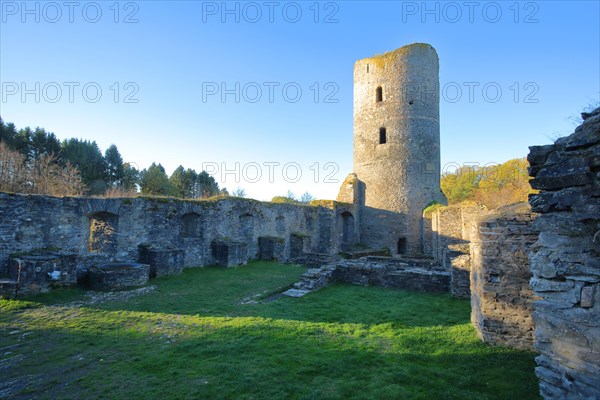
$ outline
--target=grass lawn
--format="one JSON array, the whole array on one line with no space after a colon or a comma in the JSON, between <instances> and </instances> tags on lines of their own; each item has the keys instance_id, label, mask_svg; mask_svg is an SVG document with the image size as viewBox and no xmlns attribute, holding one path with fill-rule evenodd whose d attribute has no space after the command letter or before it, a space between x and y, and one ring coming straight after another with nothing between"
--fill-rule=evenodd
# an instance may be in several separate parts
<instances>
[{"instance_id":1,"label":"grass lawn","mask_svg":"<svg viewBox=\"0 0 600 400\"><path fill-rule=\"evenodd\" d=\"M283 297L274 299L270 296L298 280L305 268L268 262L254 262L236 269L211 268L187 269L182 275L155 279L146 293L125 299L78 303L86 299L84 291L77 289L59 291L18 301L0 300L0 399L344 399L538 399L537 379L534 374L534 353L484 345L478 340L469 320L470 306L468 301L454 299L447 295L414 293L380 288L334 285L298 299Z\"/></svg>"}]
</instances>

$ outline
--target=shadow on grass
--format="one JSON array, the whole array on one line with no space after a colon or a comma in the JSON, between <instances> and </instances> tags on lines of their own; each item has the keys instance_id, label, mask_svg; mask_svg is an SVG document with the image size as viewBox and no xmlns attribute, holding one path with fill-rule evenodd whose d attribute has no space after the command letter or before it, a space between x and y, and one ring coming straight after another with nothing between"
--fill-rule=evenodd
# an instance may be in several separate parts
<instances>
[{"instance_id":1,"label":"shadow on grass","mask_svg":"<svg viewBox=\"0 0 600 400\"><path fill-rule=\"evenodd\" d=\"M537 398L537 382L533 373L534 363L530 353L485 345L477 341L470 326L400 328L387 325L371 326L356 324L318 323L250 317L242 318L205 317L84 309L67 309L58 317L57 310L31 309L32 315L20 322L34 333L21 340L24 359L0 379L0 383L25 376L33 377L22 394L14 393L11 398L129 398L133 399L240 398L298 399L319 398L341 399L354 398L396 398L427 399L436 398L491 399Z\"/></svg>"}]
</instances>

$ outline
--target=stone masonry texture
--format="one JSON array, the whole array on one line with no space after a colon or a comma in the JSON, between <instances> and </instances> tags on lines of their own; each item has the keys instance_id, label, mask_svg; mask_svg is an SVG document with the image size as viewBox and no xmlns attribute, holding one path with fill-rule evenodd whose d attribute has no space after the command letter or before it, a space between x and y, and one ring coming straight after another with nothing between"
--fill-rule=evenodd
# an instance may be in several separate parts
<instances>
[{"instance_id":1,"label":"stone masonry texture","mask_svg":"<svg viewBox=\"0 0 600 400\"><path fill-rule=\"evenodd\" d=\"M540 380L540 394L547 399L600 399L600 107L593 112L583 115L586 119L571 135L560 139L551 145L530 147L528 158L530 164L531 186L541 192L529 197L532 210L541 215L534 221L540 237L532 248L529 256L532 274L531 285L534 291L542 299L534 304L535 346L540 355L536 358L537 364L536 373Z\"/></svg>"},{"instance_id":2,"label":"stone masonry texture","mask_svg":"<svg viewBox=\"0 0 600 400\"><path fill-rule=\"evenodd\" d=\"M533 228L531 222L537 216L531 212L528 203L520 203L515 205L502 207L475 226L471 244L471 319L479 335L485 342L523 349L533 349L533 323L531 315L535 298L529 284L531 276L528 259L528 253L531 246L537 239L537 233Z\"/></svg>"},{"instance_id":3,"label":"stone masonry texture","mask_svg":"<svg viewBox=\"0 0 600 400\"><path fill-rule=\"evenodd\" d=\"M260 256L259 237L279 238L273 256L282 261L289 260L292 248L291 240L302 238L302 243L294 246L295 256L311 253L335 254L339 251L341 238L337 232L342 226L342 213L354 211L352 206L331 202L324 206L315 206L266 203L248 199L228 198L211 201L188 201L160 198L97 198L57 197L0 193L0 275L8 276L8 259L11 254L19 253L58 251L76 256L79 278L92 266L105 262L135 262L140 258L140 245L147 245L154 250L153 275L176 273L184 266L191 267L216 264L212 246L215 241L227 243L242 243L245 249L236 253L239 259L226 265L242 264ZM171 265L157 266L156 261Z\"/></svg>"},{"instance_id":4,"label":"stone masonry texture","mask_svg":"<svg viewBox=\"0 0 600 400\"><path fill-rule=\"evenodd\" d=\"M365 195L365 207L361 210L360 235L361 242L373 248L389 248L393 255L403 251L399 243L402 238L406 241L405 254L417 254L422 252L421 237L422 210L434 200L445 204L445 198L440 189L440 153L438 56L434 48L427 44L415 43L381 55L356 61L354 68L354 173L364 185Z\"/></svg>"}]
</instances>

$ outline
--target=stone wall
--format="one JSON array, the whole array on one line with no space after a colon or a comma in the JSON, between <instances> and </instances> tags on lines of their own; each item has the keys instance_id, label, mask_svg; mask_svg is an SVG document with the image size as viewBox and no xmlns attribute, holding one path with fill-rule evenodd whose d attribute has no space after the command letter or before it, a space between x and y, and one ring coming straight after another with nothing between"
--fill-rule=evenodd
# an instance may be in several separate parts
<instances>
[{"instance_id":1,"label":"stone wall","mask_svg":"<svg viewBox=\"0 0 600 400\"><path fill-rule=\"evenodd\" d=\"M431 260L409 259L370 256L354 260L340 260L309 270L302 276L302 280L294 285L294 293L298 294L300 290L302 295L332 283L338 282L366 286L376 286L424 292L448 292L450 284L450 273L439 269L438 263Z\"/></svg>"},{"instance_id":2,"label":"stone wall","mask_svg":"<svg viewBox=\"0 0 600 400\"><path fill-rule=\"evenodd\" d=\"M471 246L471 320L482 340L489 343L498 344L524 349L531 349L533 345L533 323L531 315L535 298L528 284L531 276L528 260L528 253L531 246L537 239L537 233L530 223L536 218L526 202L514 205L500 208L473 228Z\"/></svg>"},{"instance_id":3,"label":"stone wall","mask_svg":"<svg viewBox=\"0 0 600 400\"><path fill-rule=\"evenodd\" d=\"M188 201L160 198L61 198L45 196L0 193L0 275L6 275L9 255L43 249L52 249L75 254L78 258L79 269L84 270L98 263L116 261L138 261L138 245L147 243L162 249L180 249L184 253L184 266L200 266L216 264L211 244L215 241L243 243L247 248L247 254L239 263L259 257L259 237L280 237L277 250L277 258L284 262L290 258L292 237L303 238L301 246L295 244L295 251L336 254L341 246L338 231L342 225L342 213L354 211L352 206L333 202L315 206L269 203L246 199L226 198L213 201Z\"/></svg>"},{"instance_id":4,"label":"stone wall","mask_svg":"<svg viewBox=\"0 0 600 400\"><path fill-rule=\"evenodd\" d=\"M530 254L532 277L531 284L535 292L542 299L534 304L535 347L542 354L536 358L537 364L536 372L540 380L540 392L544 398L598 399L600 395L600 108L585 116L585 121L572 135L558 140L552 145L530 147L529 160L532 187L541 191L529 198L533 211L541 214L535 223L540 235Z\"/></svg>"},{"instance_id":5,"label":"stone wall","mask_svg":"<svg viewBox=\"0 0 600 400\"><path fill-rule=\"evenodd\" d=\"M470 279L471 259L470 246L472 231L472 227L477 225L482 218L490 212L485 207L472 204L463 204L437 208L424 216L423 231L423 236L428 239L423 242L428 246L423 250L427 250L426 254L430 255L441 263L443 269L451 272L451 292L454 297L463 298L470 298Z\"/></svg>"}]
</instances>

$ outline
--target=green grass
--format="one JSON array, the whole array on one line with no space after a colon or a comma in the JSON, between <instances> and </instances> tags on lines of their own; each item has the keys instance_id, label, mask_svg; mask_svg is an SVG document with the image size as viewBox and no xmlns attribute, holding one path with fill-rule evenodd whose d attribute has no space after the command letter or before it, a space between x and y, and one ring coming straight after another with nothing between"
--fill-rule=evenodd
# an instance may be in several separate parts
<instances>
[{"instance_id":1,"label":"green grass","mask_svg":"<svg viewBox=\"0 0 600 400\"><path fill-rule=\"evenodd\" d=\"M272 300L269 296L297 281L304 268L260 261L235 269L208 268L187 270L181 275L153 280L155 291L122 301L115 301L75 308L68 304L85 298L82 290L59 291L30 298L26 301L0 301L0 368L10 362L13 367L0 370L0 391L9 381L16 399L305 399L493 399L538 398L533 353L485 345L478 340L469 321L469 303L446 295L422 294L380 288L334 285L299 299L284 297Z\"/></svg>"}]
</instances>

